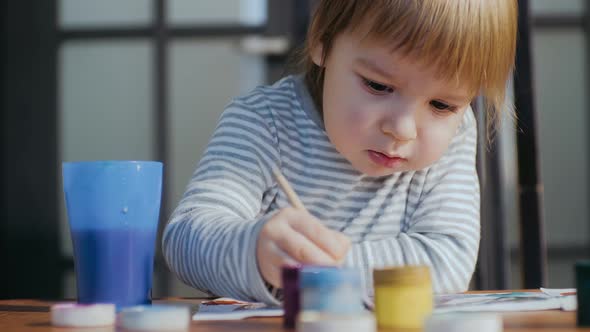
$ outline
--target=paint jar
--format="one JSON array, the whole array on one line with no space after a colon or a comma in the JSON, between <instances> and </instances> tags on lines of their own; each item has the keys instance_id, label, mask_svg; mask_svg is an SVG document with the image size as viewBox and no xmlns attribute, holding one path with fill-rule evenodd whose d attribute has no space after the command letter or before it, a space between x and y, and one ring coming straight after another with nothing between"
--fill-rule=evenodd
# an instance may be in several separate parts
<instances>
[{"instance_id":1,"label":"paint jar","mask_svg":"<svg viewBox=\"0 0 590 332\"><path fill-rule=\"evenodd\" d=\"M282 278L283 300L284 316L283 325L287 328L294 328L296 319L300 309L299 279L301 266L289 266L287 265L282 267L281 278Z\"/></svg>"},{"instance_id":2,"label":"paint jar","mask_svg":"<svg viewBox=\"0 0 590 332\"><path fill-rule=\"evenodd\" d=\"M377 319L377 323L380 328L422 328L424 323L425 318L431 314L433 309L433 295L431 279L428 266L406 266L374 270L373 276L375 295L375 312Z\"/></svg>"},{"instance_id":3,"label":"paint jar","mask_svg":"<svg viewBox=\"0 0 590 332\"><path fill-rule=\"evenodd\" d=\"M354 269L345 269L333 267L324 267L306 266L301 269L300 280L301 310L338 314L351 314L363 311L362 296L362 291L360 283L360 272Z\"/></svg>"},{"instance_id":4,"label":"paint jar","mask_svg":"<svg viewBox=\"0 0 590 332\"><path fill-rule=\"evenodd\" d=\"M365 310L363 306L362 296L363 292L360 281L360 271L333 267L319 267L305 266L300 271L300 284L301 310L297 318L296 326L298 332L321 332L325 331L352 332L373 332L377 329L373 314Z\"/></svg>"}]
</instances>

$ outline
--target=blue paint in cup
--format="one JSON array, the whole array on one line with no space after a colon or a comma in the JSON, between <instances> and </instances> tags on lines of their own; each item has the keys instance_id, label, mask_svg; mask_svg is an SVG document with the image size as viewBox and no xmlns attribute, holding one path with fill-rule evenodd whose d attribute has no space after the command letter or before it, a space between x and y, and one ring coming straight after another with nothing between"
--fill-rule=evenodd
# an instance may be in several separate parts
<instances>
[{"instance_id":1,"label":"blue paint in cup","mask_svg":"<svg viewBox=\"0 0 590 332\"><path fill-rule=\"evenodd\" d=\"M308 266L303 267L299 273L299 281L301 301L300 306L300 310L304 312L315 311L315 312L335 314L345 314L345 315L362 313L364 310L362 298L362 291L360 281L360 273L357 269L316 266Z\"/></svg>"},{"instance_id":2,"label":"blue paint in cup","mask_svg":"<svg viewBox=\"0 0 590 332\"><path fill-rule=\"evenodd\" d=\"M127 306L151 303L151 292L154 254L162 190L162 163L149 161L92 161L88 162L63 162L63 183L69 224L73 243L78 299L78 303L114 303L118 310Z\"/></svg>"}]
</instances>

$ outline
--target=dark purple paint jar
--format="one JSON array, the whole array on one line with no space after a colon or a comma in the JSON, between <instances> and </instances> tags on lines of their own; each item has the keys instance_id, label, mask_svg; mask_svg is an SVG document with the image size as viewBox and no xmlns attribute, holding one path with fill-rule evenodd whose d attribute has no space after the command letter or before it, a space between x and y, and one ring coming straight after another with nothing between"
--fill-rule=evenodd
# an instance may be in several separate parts
<instances>
[{"instance_id":1,"label":"dark purple paint jar","mask_svg":"<svg viewBox=\"0 0 590 332\"><path fill-rule=\"evenodd\" d=\"M281 275L282 279L284 315L284 327L290 328L294 328L297 316L300 310L299 278L301 266L283 266Z\"/></svg>"}]
</instances>

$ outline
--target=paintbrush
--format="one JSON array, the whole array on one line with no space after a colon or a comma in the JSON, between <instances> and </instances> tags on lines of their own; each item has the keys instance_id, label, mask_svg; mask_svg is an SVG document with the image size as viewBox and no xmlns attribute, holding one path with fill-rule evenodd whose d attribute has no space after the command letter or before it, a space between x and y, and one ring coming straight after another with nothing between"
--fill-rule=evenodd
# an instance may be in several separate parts
<instances>
[{"instance_id":1,"label":"paintbrush","mask_svg":"<svg viewBox=\"0 0 590 332\"><path fill-rule=\"evenodd\" d=\"M282 174L278 168L274 168L273 171L276 180L283 191L286 195L291 205L296 208L302 210L307 211L303 204L284 176ZM363 305L367 310L372 311L374 310L374 306L373 301L366 295L368 294L363 294L362 299Z\"/></svg>"},{"instance_id":2,"label":"paintbrush","mask_svg":"<svg viewBox=\"0 0 590 332\"><path fill-rule=\"evenodd\" d=\"M283 191L286 195L291 205L297 209L307 211L303 204L284 176L282 174L278 168L274 168L273 171L275 177L279 185Z\"/></svg>"}]
</instances>

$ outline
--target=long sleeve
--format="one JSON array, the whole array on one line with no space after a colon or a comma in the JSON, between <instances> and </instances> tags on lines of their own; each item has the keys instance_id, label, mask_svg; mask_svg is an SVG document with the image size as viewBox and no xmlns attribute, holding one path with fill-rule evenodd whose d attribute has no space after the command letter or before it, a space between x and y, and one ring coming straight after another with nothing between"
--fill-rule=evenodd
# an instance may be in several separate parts
<instances>
[{"instance_id":1,"label":"long sleeve","mask_svg":"<svg viewBox=\"0 0 590 332\"><path fill-rule=\"evenodd\" d=\"M372 269L378 267L425 264L431 267L434 291L440 293L466 291L473 272L477 257L480 235L479 212L479 185L475 164L477 134L474 116L469 113L467 124L453 140L447 152L440 160L423 173L423 184L421 193L415 197L416 202L412 202L411 194L408 204L416 204L415 211L402 223L400 233L372 241L362 241L354 244L347 258L347 265L353 265L362 268L367 288L371 293Z\"/></svg>"},{"instance_id":2,"label":"long sleeve","mask_svg":"<svg viewBox=\"0 0 590 332\"><path fill-rule=\"evenodd\" d=\"M269 216L261 213L272 198L272 182L271 170L278 162L277 144L269 125L269 120L258 112L250 111L255 106L233 101L225 110L210 142L191 180L181 201L164 230L163 239L163 253L169 267L182 281L195 288L221 296L227 296L244 300L277 303L276 299L269 293L259 272L256 261L256 241L261 227Z\"/></svg>"},{"instance_id":3,"label":"long sleeve","mask_svg":"<svg viewBox=\"0 0 590 332\"><path fill-rule=\"evenodd\" d=\"M347 234L354 242L345 264L362 269L364 282L370 293L373 268L414 264L431 265L435 292L452 292L465 290L473 272L479 244L479 187L475 168L476 126L473 114L469 111L447 151L440 160L428 168L414 172L401 172L388 177L372 177L359 173L332 145L300 77L288 77L271 86L257 88L253 93L235 100L225 111L181 201L164 230L163 252L170 269L184 282L191 286L217 295L277 304L277 300L267 289L258 269L256 259L256 243L260 229L273 212L289 205L287 197L276 187L271 173L274 166L281 170L309 211L330 228Z\"/></svg>"}]
</instances>

